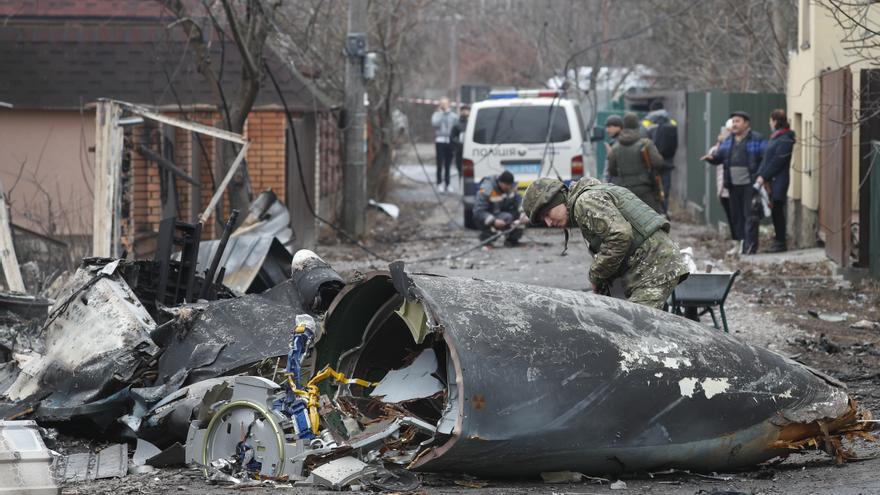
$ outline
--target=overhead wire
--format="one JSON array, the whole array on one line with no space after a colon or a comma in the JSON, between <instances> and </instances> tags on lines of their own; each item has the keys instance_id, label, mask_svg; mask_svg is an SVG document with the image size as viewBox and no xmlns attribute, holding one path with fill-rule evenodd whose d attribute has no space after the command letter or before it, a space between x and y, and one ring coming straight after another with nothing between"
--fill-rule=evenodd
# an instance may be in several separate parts
<instances>
[{"instance_id":1,"label":"overhead wire","mask_svg":"<svg viewBox=\"0 0 880 495\"><path fill-rule=\"evenodd\" d=\"M431 181L431 178L423 161L416 145L410 126L407 126L407 132L409 140L415 154L417 160L430 186L437 201L451 222L452 223L459 227L463 227L463 225L459 224L447 208L436 186L434 181Z\"/></svg>"},{"instance_id":2,"label":"overhead wire","mask_svg":"<svg viewBox=\"0 0 880 495\"><path fill-rule=\"evenodd\" d=\"M286 119L291 133L301 190L310 214L316 219L329 227L359 248L368 254L383 261L392 261L377 253L350 235L343 229L332 222L318 215L313 206L311 197L305 185L306 183L305 177L302 167L302 163L297 135L294 124L292 115L283 93L267 61L263 60L264 67L275 89L284 108Z\"/></svg>"},{"instance_id":3,"label":"overhead wire","mask_svg":"<svg viewBox=\"0 0 880 495\"><path fill-rule=\"evenodd\" d=\"M311 198L305 186L306 182L303 170L299 144L293 121L292 114L284 96L269 66L264 59L264 67L278 95L284 109L287 122L291 132L300 185L309 213L317 220L326 225L363 251L371 256L382 261L389 262L395 261L378 253L350 235L342 228L317 214L313 207ZM482 247L513 230L509 229L494 234L490 237L461 251L451 254L407 260L402 260L406 263L417 263L456 258Z\"/></svg>"}]
</instances>

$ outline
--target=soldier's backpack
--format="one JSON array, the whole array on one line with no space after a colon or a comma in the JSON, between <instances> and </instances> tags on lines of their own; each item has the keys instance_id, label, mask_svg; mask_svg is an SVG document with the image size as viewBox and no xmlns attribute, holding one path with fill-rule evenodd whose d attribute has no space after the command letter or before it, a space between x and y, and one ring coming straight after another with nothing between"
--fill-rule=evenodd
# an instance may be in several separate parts
<instances>
[{"instance_id":1,"label":"soldier's backpack","mask_svg":"<svg viewBox=\"0 0 880 495\"><path fill-rule=\"evenodd\" d=\"M672 160L678 148L678 129L676 125L668 121L659 124L653 129L652 138L658 150L665 160Z\"/></svg>"}]
</instances>

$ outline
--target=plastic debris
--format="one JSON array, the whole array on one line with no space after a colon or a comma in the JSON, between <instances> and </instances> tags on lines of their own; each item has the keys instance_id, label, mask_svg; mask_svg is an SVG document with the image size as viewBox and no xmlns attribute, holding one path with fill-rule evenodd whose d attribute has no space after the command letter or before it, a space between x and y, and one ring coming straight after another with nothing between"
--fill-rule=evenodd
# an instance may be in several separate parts
<instances>
[{"instance_id":1,"label":"plastic debris","mask_svg":"<svg viewBox=\"0 0 880 495\"><path fill-rule=\"evenodd\" d=\"M355 457L347 456L326 463L318 467L312 471L312 475L316 484L336 490L340 490L348 486L359 479L368 465Z\"/></svg>"},{"instance_id":2,"label":"plastic debris","mask_svg":"<svg viewBox=\"0 0 880 495\"><path fill-rule=\"evenodd\" d=\"M838 313L820 312L820 311L811 309L807 311L809 315L824 321L831 322L843 322L849 319L850 314L846 313Z\"/></svg>"},{"instance_id":3,"label":"plastic debris","mask_svg":"<svg viewBox=\"0 0 880 495\"><path fill-rule=\"evenodd\" d=\"M850 325L850 327L855 329L872 330L880 330L880 322L871 321L862 319Z\"/></svg>"},{"instance_id":4,"label":"plastic debris","mask_svg":"<svg viewBox=\"0 0 880 495\"><path fill-rule=\"evenodd\" d=\"M544 483L551 484L574 483L580 482L585 477L581 473L569 471L559 471L555 472L542 472L540 475Z\"/></svg>"}]
</instances>

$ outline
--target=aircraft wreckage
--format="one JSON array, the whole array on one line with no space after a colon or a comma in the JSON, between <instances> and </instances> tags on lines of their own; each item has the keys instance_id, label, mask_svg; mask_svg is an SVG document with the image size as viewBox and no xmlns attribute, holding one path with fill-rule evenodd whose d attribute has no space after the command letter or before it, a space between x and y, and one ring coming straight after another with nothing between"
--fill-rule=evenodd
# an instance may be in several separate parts
<instances>
[{"instance_id":1,"label":"aircraft wreckage","mask_svg":"<svg viewBox=\"0 0 880 495\"><path fill-rule=\"evenodd\" d=\"M337 488L355 482L398 491L413 490L419 481L407 470L464 472L484 476L528 476L554 470L597 474L670 469L727 471L809 448L823 449L841 461L849 455L840 444L844 437L868 434L870 414L858 408L842 384L803 365L684 318L615 299L582 292L501 282L407 273L402 263L346 281L314 253L300 250L292 259L268 290L240 295L207 276L164 285L162 273L182 274L183 261L134 261L86 258L44 322L0 333L0 420L32 419L44 426L62 426L80 436L116 439L139 445L131 462L156 467L193 463L203 465L209 478L236 483L248 478L303 480ZM59 479L93 479L85 463L71 455ZM116 459L124 475L128 450L123 443L95 454ZM32 422L0 423L0 440L5 428L34 429ZM0 455L16 454L0 441Z\"/></svg>"},{"instance_id":2,"label":"aircraft wreckage","mask_svg":"<svg viewBox=\"0 0 880 495\"><path fill-rule=\"evenodd\" d=\"M859 409L840 382L771 351L755 347L693 321L620 300L582 292L502 282L407 273L399 262L386 271L369 273L339 289L320 324L304 313L290 335L287 366L276 380L247 376L219 384L188 429L186 460L206 466L206 470L289 479L324 476L322 465L336 463L336 472L361 473L368 465L397 464L413 470L466 472L483 476L525 476L565 470L596 474L676 468L705 471L733 470L807 448L821 448L841 460L846 457L840 438L869 430L870 413ZM314 254L301 252L294 257L294 273L320 288L322 277L338 282L338 276ZM302 276L314 268L316 276Z\"/></svg>"}]
</instances>

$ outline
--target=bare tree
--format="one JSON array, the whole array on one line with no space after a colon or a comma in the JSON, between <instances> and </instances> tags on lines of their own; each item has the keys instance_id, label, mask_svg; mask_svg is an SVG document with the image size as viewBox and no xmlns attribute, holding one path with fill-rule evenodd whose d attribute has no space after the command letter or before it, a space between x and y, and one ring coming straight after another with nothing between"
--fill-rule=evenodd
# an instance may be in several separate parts
<instances>
[{"instance_id":1,"label":"bare tree","mask_svg":"<svg viewBox=\"0 0 880 495\"><path fill-rule=\"evenodd\" d=\"M370 197L382 198L387 191L388 174L393 160L394 142L393 116L399 98L423 59L426 40L426 22L430 22L432 9L428 0L389 0L369 2L368 49L375 52L379 64L376 76L367 86L369 103L367 110L369 136L368 143L367 186ZM344 58L342 53L345 37L346 2L339 0L298 0L285 4L280 11L279 31L273 39L301 73L312 78L316 85L325 92L341 100L343 95L343 76Z\"/></svg>"},{"instance_id":2,"label":"bare tree","mask_svg":"<svg viewBox=\"0 0 880 495\"><path fill-rule=\"evenodd\" d=\"M155 0L163 5L178 19L176 23L183 29L196 54L198 71L209 83L215 95L216 104L225 129L238 133L243 132L245 123L258 95L264 75L263 55L267 40L274 26L281 0L203 0L198 8L193 3L182 0ZM231 91L223 87L219 71L211 56L210 44L216 39L224 46L226 38L231 38L240 58L242 66L241 77L238 87ZM246 211L250 204L251 194L246 167L242 167L228 187L231 208ZM238 151L233 144L223 141L218 148L219 154L214 163L214 176L221 177L225 175ZM219 215L215 219L221 227L223 218ZM205 26L205 20L210 20L210 26Z\"/></svg>"},{"instance_id":3,"label":"bare tree","mask_svg":"<svg viewBox=\"0 0 880 495\"><path fill-rule=\"evenodd\" d=\"M691 0L650 0L650 7L641 9L643 23L665 16L667 20L655 26L646 41L650 47L651 65L656 71L659 84L668 87L678 87L695 90L712 89L735 92L761 91L768 92L784 92L786 85L788 51L796 29L796 3L792 0L710 0L695 2Z\"/></svg>"},{"instance_id":4,"label":"bare tree","mask_svg":"<svg viewBox=\"0 0 880 495\"><path fill-rule=\"evenodd\" d=\"M369 103L368 118L370 132L367 192L372 197L383 198L387 191L389 172L392 166L395 137L393 114L404 88L412 73L413 65L410 61L418 57L423 46L420 42L418 29L424 21L425 8L429 0L390 0L379 2L371 2L369 6L370 26L370 46L377 52L380 68L375 78L368 86Z\"/></svg>"},{"instance_id":5,"label":"bare tree","mask_svg":"<svg viewBox=\"0 0 880 495\"><path fill-rule=\"evenodd\" d=\"M880 65L880 24L868 14L874 2L848 0L825 0L818 3L826 13L831 15L841 31L842 37L840 41L854 63L867 63L873 65Z\"/></svg>"}]
</instances>

